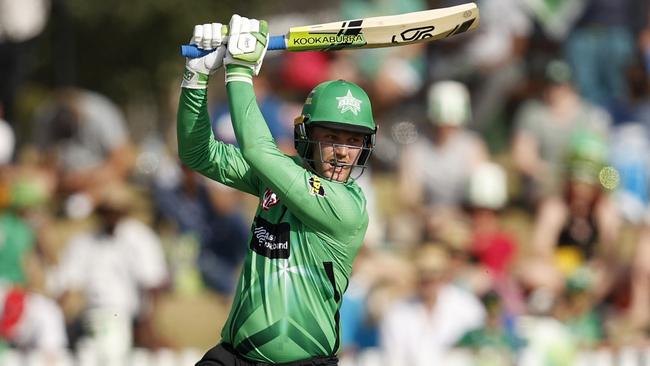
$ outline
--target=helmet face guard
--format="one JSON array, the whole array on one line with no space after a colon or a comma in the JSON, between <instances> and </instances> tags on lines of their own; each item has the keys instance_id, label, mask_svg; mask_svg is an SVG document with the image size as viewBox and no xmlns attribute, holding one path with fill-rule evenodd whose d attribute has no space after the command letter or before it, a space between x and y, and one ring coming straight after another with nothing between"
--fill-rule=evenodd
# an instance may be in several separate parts
<instances>
[{"instance_id":1,"label":"helmet face guard","mask_svg":"<svg viewBox=\"0 0 650 366\"><path fill-rule=\"evenodd\" d=\"M375 143L375 133L365 135L361 146L333 143L314 140L310 139L308 132L303 123L295 126L294 134L295 136L295 147L302 159L316 172L316 163L329 164L336 168L345 168L350 167L350 175L342 182L346 182L351 178L355 180L361 176L367 167L367 163L374 147ZM350 163L343 162L336 159L328 160L323 159L323 153L324 149L329 148L335 150L342 147L351 150L358 150L355 160ZM331 180L335 180L337 175L333 174L329 177L324 177L317 172L318 175L325 179ZM314 157L320 155L320 160ZM321 152L316 155L316 151Z\"/></svg>"},{"instance_id":2,"label":"helmet face guard","mask_svg":"<svg viewBox=\"0 0 650 366\"><path fill-rule=\"evenodd\" d=\"M294 135L295 147L301 157L315 170L317 163L330 164L335 167L350 167L350 174L348 178L353 175L354 171L360 171L354 179L358 178L364 171L367 163L375 144L376 125L373 118L370 101L365 91L355 84L342 80L322 82L310 92L303 106L302 114L294 120ZM362 146L354 146L312 140L310 131L312 126L319 126L327 128L364 134ZM324 148L338 148L359 149L358 155L353 163L345 163L338 161L314 161L315 152L321 152L317 155L322 156ZM323 177L332 180L332 178Z\"/></svg>"}]
</instances>

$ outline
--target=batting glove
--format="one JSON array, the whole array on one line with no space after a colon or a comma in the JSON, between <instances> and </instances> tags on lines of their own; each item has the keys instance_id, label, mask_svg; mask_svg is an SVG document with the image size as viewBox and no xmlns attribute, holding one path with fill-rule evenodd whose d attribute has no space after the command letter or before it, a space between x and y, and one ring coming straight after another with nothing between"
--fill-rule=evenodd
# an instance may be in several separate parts
<instances>
[{"instance_id":1,"label":"batting glove","mask_svg":"<svg viewBox=\"0 0 650 366\"><path fill-rule=\"evenodd\" d=\"M269 35L267 22L263 20L249 19L236 14L231 17L229 28L229 37L226 55L224 61L226 68L226 83L233 81L241 81L252 83L252 76L258 75L268 46Z\"/></svg>"},{"instance_id":2,"label":"batting glove","mask_svg":"<svg viewBox=\"0 0 650 366\"><path fill-rule=\"evenodd\" d=\"M183 79L181 86L185 88L198 89L203 89L207 88L209 75L213 73L222 66L226 48L224 44L224 38L227 33L227 27L219 23L196 25L190 43L195 45L201 49L214 49L214 51L200 58L187 59Z\"/></svg>"}]
</instances>

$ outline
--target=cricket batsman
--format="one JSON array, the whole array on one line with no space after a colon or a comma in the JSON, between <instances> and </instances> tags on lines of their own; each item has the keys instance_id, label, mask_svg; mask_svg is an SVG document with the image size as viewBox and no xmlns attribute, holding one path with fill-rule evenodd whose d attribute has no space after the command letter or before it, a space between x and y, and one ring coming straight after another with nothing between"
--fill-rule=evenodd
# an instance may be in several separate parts
<instances>
[{"instance_id":1,"label":"cricket batsman","mask_svg":"<svg viewBox=\"0 0 650 366\"><path fill-rule=\"evenodd\" d=\"M368 96L358 85L342 80L327 81L316 86L307 97L300 116L295 119L295 147L300 156L287 156L278 149L257 105L253 87L254 77L259 73L269 40L267 22L233 15L227 28L218 23L195 26L192 42L200 48L217 50L201 58L187 60L182 85L177 120L179 157L189 167L218 182L259 197L259 204L251 229L249 246L228 318L221 332L221 340L196 364L200 366L229 365L336 365L340 339L339 311L355 257L362 244L368 223L365 197L352 175L363 171L374 146L376 128ZM225 64L225 81L233 126L239 147L214 140L207 108L207 78ZM224 36L229 36L225 46Z\"/></svg>"}]
</instances>

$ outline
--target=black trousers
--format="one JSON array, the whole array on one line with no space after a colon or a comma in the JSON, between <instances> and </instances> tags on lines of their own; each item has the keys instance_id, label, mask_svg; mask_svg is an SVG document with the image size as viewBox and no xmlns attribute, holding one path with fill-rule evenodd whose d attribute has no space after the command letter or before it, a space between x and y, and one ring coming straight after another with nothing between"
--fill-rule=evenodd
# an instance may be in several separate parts
<instances>
[{"instance_id":1,"label":"black trousers","mask_svg":"<svg viewBox=\"0 0 650 366\"><path fill-rule=\"evenodd\" d=\"M285 363L273 364L248 360L238 354L231 345L224 343L220 343L209 350L195 366L274 366L272 365L281 366L338 366L338 358L335 356L322 356L293 362Z\"/></svg>"}]
</instances>

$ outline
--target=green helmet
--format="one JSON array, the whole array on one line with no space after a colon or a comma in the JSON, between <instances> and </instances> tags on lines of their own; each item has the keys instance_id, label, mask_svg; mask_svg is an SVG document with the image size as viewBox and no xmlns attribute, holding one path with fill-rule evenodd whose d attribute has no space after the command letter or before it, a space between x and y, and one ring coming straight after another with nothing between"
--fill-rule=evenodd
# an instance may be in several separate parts
<instances>
[{"instance_id":1,"label":"green helmet","mask_svg":"<svg viewBox=\"0 0 650 366\"><path fill-rule=\"evenodd\" d=\"M601 169L605 167L607 163L608 146L603 136L590 131L583 130L579 130L570 137L567 155L568 170L569 178L573 180L578 180L592 183L597 182Z\"/></svg>"},{"instance_id":2,"label":"green helmet","mask_svg":"<svg viewBox=\"0 0 650 366\"><path fill-rule=\"evenodd\" d=\"M365 91L355 84L344 80L325 81L318 85L309 93L303 106L301 115L295 119L294 133L295 147L301 157L310 162L314 144L319 141L311 141L309 135L309 128L316 125L331 128L363 133L366 135L363 149L355 165L364 168L374 145L375 135L377 128L372 115L372 109L370 101Z\"/></svg>"}]
</instances>

